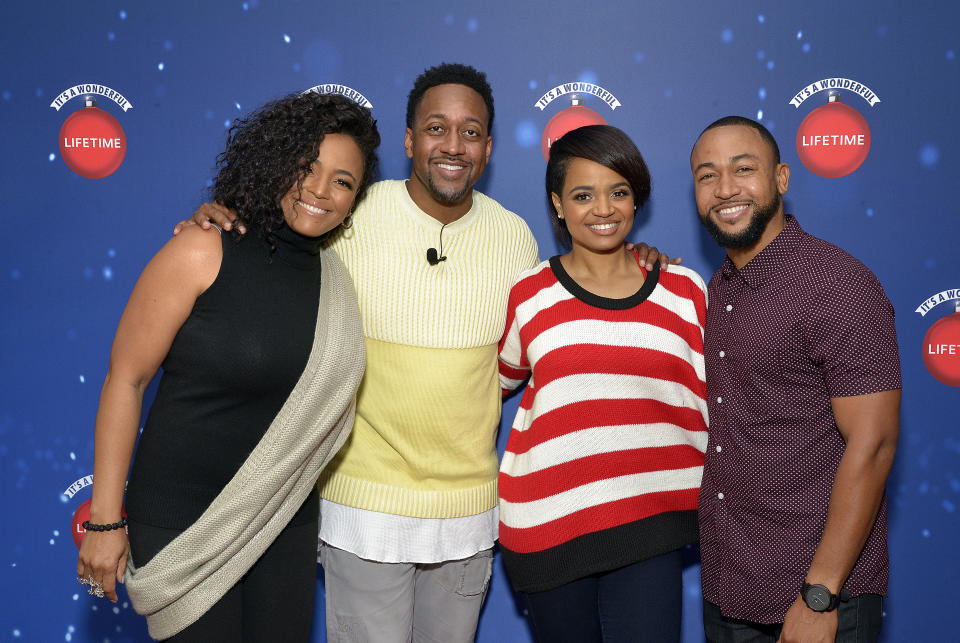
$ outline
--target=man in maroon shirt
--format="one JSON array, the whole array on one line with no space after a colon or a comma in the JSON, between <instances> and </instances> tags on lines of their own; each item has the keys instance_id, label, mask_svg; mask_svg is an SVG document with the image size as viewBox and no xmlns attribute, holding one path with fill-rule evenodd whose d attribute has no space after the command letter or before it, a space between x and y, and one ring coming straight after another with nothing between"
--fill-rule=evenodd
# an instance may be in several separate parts
<instances>
[{"instance_id":1,"label":"man in maroon shirt","mask_svg":"<svg viewBox=\"0 0 960 643\"><path fill-rule=\"evenodd\" d=\"M695 143L691 158L699 216L718 244L727 249L727 259L710 281L705 343L710 433L699 505L705 631L709 641L876 641L879 631L888 574L884 485L893 461L899 427L900 373L893 309L875 276L864 265L842 250L803 231L794 216L785 214L781 197L788 189L790 169L780 161L777 143L763 125L741 117L725 117L707 127Z\"/></svg>"}]
</instances>

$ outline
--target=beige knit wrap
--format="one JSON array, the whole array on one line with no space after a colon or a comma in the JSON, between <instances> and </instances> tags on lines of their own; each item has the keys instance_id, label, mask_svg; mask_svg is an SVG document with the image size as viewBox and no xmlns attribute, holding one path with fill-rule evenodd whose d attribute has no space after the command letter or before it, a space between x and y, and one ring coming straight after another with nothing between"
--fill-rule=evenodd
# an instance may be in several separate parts
<instances>
[{"instance_id":1,"label":"beige knit wrap","mask_svg":"<svg viewBox=\"0 0 960 643\"><path fill-rule=\"evenodd\" d=\"M322 250L321 291L315 338L304 372L272 424L236 474L196 522L155 555L147 564L137 570L129 557L126 570L126 587L136 612L147 616L149 634L156 639L169 638L195 621L219 600L253 565L294 515L314 486L321 470L344 443L353 424L355 408L354 396L365 367L365 351L359 307L351 278L334 250Z\"/></svg>"}]
</instances>

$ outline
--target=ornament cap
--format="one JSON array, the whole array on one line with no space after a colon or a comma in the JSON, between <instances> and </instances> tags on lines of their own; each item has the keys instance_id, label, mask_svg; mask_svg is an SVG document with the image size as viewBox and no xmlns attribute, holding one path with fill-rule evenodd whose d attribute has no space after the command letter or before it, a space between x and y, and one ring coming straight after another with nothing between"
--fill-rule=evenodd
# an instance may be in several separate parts
<instances>
[{"instance_id":1,"label":"ornament cap","mask_svg":"<svg viewBox=\"0 0 960 643\"><path fill-rule=\"evenodd\" d=\"M84 98L84 106L87 107L96 107L97 103L96 99L90 96L88 96Z\"/></svg>"},{"instance_id":2,"label":"ornament cap","mask_svg":"<svg viewBox=\"0 0 960 643\"><path fill-rule=\"evenodd\" d=\"M960 299L958 299L954 301L955 311L956 313L960 313Z\"/></svg>"},{"instance_id":3,"label":"ornament cap","mask_svg":"<svg viewBox=\"0 0 960 643\"><path fill-rule=\"evenodd\" d=\"M583 104L583 102L579 94L575 93L571 95L571 106L578 106Z\"/></svg>"},{"instance_id":4,"label":"ornament cap","mask_svg":"<svg viewBox=\"0 0 960 643\"><path fill-rule=\"evenodd\" d=\"M828 95L828 103L841 103L842 101L840 96L839 93L833 93Z\"/></svg>"}]
</instances>

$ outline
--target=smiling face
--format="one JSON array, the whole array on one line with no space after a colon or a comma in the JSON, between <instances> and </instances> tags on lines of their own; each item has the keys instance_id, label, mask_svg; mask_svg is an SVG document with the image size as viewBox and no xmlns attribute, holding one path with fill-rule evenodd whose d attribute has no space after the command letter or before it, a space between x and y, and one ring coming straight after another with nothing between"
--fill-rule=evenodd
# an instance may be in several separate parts
<instances>
[{"instance_id":1,"label":"smiling face","mask_svg":"<svg viewBox=\"0 0 960 643\"><path fill-rule=\"evenodd\" d=\"M349 135L333 133L325 135L319 147L318 155L300 188L296 184L281 198L280 205L287 225L296 232L309 237L318 237L332 230L342 222L352 208L359 183L363 176L363 156L357 143Z\"/></svg>"},{"instance_id":2,"label":"smiling face","mask_svg":"<svg viewBox=\"0 0 960 643\"><path fill-rule=\"evenodd\" d=\"M718 244L732 252L745 252L754 255L771 241L783 227L783 208L781 195L786 193L789 182L789 166L775 162L773 150L756 129L742 125L729 125L712 128L703 133L694 147L691 157L697 207L701 221Z\"/></svg>"},{"instance_id":3,"label":"smiling face","mask_svg":"<svg viewBox=\"0 0 960 643\"><path fill-rule=\"evenodd\" d=\"M434 215L439 211L452 210L454 215L466 214L472 202L471 193L474 185L482 174L489 159L492 141L488 131L489 116L481 95L465 85L443 84L432 87L425 92L417 109L413 127L407 129L404 142L407 156L412 159L412 172L408 188L415 203L429 214Z\"/></svg>"},{"instance_id":4,"label":"smiling face","mask_svg":"<svg viewBox=\"0 0 960 643\"><path fill-rule=\"evenodd\" d=\"M580 249L595 253L607 253L620 250L633 224L635 212L634 196L628 180L613 170L591 160L575 157L568 164L561 194L551 193L551 199L559 217L563 219L570 236L574 251Z\"/></svg>"}]
</instances>

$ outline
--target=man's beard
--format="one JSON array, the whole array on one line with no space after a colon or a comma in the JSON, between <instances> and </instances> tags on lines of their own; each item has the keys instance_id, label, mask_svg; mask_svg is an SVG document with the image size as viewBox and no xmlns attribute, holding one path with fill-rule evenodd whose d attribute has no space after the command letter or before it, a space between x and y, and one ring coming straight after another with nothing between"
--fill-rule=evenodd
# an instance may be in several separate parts
<instances>
[{"instance_id":1,"label":"man's beard","mask_svg":"<svg viewBox=\"0 0 960 643\"><path fill-rule=\"evenodd\" d=\"M781 197L779 192L775 192L773 199L765 204L755 204L750 220L746 228L736 233L728 233L722 230L719 226L709 215L700 217L701 223L708 231L719 246L730 249L738 249L750 247L760 239L768 224L781 206Z\"/></svg>"},{"instance_id":2,"label":"man's beard","mask_svg":"<svg viewBox=\"0 0 960 643\"><path fill-rule=\"evenodd\" d=\"M437 202L447 204L455 204L460 202L472 191L474 182L472 175L472 165L469 170L470 174L466 178L463 187L459 189L453 188L449 188L445 191L434 181L432 173L428 171L426 177L418 176L431 195Z\"/></svg>"}]
</instances>

